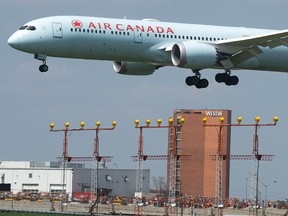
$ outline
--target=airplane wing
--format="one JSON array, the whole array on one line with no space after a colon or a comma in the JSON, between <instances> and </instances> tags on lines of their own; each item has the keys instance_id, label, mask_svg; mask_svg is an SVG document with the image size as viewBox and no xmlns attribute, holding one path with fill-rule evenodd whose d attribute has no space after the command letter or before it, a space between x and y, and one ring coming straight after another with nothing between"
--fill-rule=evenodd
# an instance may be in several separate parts
<instances>
[{"instance_id":1,"label":"airplane wing","mask_svg":"<svg viewBox=\"0 0 288 216\"><path fill-rule=\"evenodd\" d=\"M288 46L288 29L280 31L269 33L259 35L249 36L241 38L232 39L219 41L212 44L217 48L219 52L224 54L227 58L219 62L221 62L225 69L229 69L233 68L235 64L238 64L250 58L258 55L262 53L261 47L268 47L272 49L276 47L284 45L284 46Z\"/></svg>"}]
</instances>

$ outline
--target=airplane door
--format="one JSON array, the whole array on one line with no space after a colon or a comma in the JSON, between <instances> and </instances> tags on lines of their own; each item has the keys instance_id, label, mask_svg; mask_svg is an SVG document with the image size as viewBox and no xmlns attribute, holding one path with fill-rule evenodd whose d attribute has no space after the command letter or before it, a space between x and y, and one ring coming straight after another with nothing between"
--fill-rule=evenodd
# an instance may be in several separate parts
<instances>
[{"instance_id":1,"label":"airplane door","mask_svg":"<svg viewBox=\"0 0 288 216\"><path fill-rule=\"evenodd\" d=\"M137 43L142 43L143 41L143 35L142 31L138 29L134 29L134 42Z\"/></svg>"},{"instance_id":2,"label":"airplane door","mask_svg":"<svg viewBox=\"0 0 288 216\"><path fill-rule=\"evenodd\" d=\"M60 23L52 23L53 33L53 37L56 38L61 38L63 37L62 24Z\"/></svg>"}]
</instances>

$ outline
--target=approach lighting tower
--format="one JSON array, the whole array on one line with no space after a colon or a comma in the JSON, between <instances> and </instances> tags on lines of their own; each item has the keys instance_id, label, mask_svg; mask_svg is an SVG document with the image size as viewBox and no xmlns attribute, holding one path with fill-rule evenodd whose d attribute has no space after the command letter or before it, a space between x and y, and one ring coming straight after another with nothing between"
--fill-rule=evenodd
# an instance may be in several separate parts
<instances>
[{"instance_id":1,"label":"approach lighting tower","mask_svg":"<svg viewBox=\"0 0 288 216\"><path fill-rule=\"evenodd\" d=\"M143 161L147 160L147 158L162 159L168 158L169 162L169 181L168 185L169 189L169 197L168 199L169 207L175 207L175 196L176 174L176 165L177 159L179 159L181 155L177 155L176 151L176 147L177 129L182 127L184 123L184 118L179 118L178 124L173 125L173 118L168 119L168 125L161 125L162 121L161 119L157 119L157 126L150 126L150 119L145 120L147 125L139 126L140 121L135 119L135 128L138 128L140 130L137 161L138 163L137 169L136 184L136 190L135 194L136 200L136 205L142 205L142 196L143 176ZM172 130L170 142L172 142L172 148L169 152L168 156L163 156L159 155L154 157L152 156L144 155L143 148L143 128L152 129L163 128L167 128ZM138 206L138 215L141 215L141 213Z\"/></svg>"},{"instance_id":2,"label":"approach lighting tower","mask_svg":"<svg viewBox=\"0 0 288 216\"><path fill-rule=\"evenodd\" d=\"M81 122L80 124L80 128L69 128L70 125L68 121L65 124L65 128L56 130L54 128L54 123L50 123L50 131L53 132L57 132L62 131L64 132L63 151L61 161L62 161L63 171L63 180L62 178L63 193L61 207L61 211L63 211L64 198L65 192L65 177L67 162L74 161L91 161L91 160L95 162L95 165L92 170L91 177L91 194L93 193L95 195L96 199L89 212L89 213L93 214L93 211L96 205L97 208L98 194L97 192L98 188L98 162L100 162L103 158L106 162L107 161L111 160L112 157L108 156L100 156L99 153L99 135L98 135L100 130L114 130L116 126L116 121L112 121L112 127L106 128L101 128L100 125L101 124L98 120L96 123L96 128L84 128L85 126L85 122ZM68 142L67 135L68 137L68 132L72 132L74 131L96 131L96 136L94 140L93 157L74 157L68 156ZM97 210L98 212L98 207Z\"/></svg>"},{"instance_id":3,"label":"approach lighting tower","mask_svg":"<svg viewBox=\"0 0 288 216\"><path fill-rule=\"evenodd\" d=\"M251 175L251 197L253 204L257 205L258 201L258 184L259 178L258 180L259 170L259 160L271 161L274 155L260 155L258 151L259 144L258 143L258 129L262 126L276 126L278 121L278 117L276 115L273 119L274 123L266 124L259 124L260 117L255 117L255 124L241 124L242 120L242 116L237 118L237 124L224 124L225 119L222 117L219 119L221 124L207 124L207 118L202 118L203 127L219 127L218 136L218 143L216 157L216 198L215 203L218 208L218 215L222 215L223 200L222 193L222 184L223 160L227 160L227 155L223 154L222 149L222 131L223 127L244 126L251 126L255 127L254 133L253 146L253 155L238 155L228 155L229 159L248 160L252 159L254 163L253 164ZM257 214L257 207L256 209L256 216Z\"/></svg>"}]
</instances>

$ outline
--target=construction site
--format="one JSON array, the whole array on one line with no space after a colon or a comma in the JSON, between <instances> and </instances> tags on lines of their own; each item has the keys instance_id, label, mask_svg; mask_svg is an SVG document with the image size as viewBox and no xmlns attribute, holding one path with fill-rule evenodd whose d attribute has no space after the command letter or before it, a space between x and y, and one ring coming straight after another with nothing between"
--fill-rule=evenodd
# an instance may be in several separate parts
<instances>
[{"instance_id":1,"label":"construction site","mask_svg":"<svg viewBox=\"0 0 288 216\"><path fill-rule=\"evenodd\" d=\"M136 169L109 169L104 165L111 161L113 156L102 155L99 150L101 131L114 131L117 121L113 121L111 127L102 127L100 122L96 122L95 128L86 128L84 122L80 122L80 127L72 128L68 122L64 123L64 128L56 129L54 123L50 123L50 132L56 132L63 133L62 156L58 158L58 162L48 162L40 164L33 162L15 162L3 161L0 165L1 185L0 203L1 209L10 210L23 210L32 209L49 212L74 212L92 215L97 214L165 215L283 215L287 212L288 206L287 201L271 200L259 198L259 161L273 161L273 155L259 153L258 133L259 127L273 127L277 125L278 119L276 115L269 123L261 123L259 115L250 123L242 123L242 118L238 116L237 121L233 124L231 110L193 110L181 109L174 111L173 115L164 124L160 118L153 123L149 118L142 124L139 119L135 120L135 129L139 130L138 151L132 158L137 165ZM230 160L248 160L252 162L250 181L250 196L243 200L229 197L230 175ZM95 131L93 151L90 157L75 157L69 154L68 145L68 133L73 132ZM231 127L247 127L254 131L250 155L230 155L231 143ZM167 130L168 141L166 154L160 155L147 154L143 146L144 139L143 130L162 129ZM167 160L167 188L163 191L150 191L150 170L144 165L147 160ZM84 163L92 163L92 168L85 168Z\"/></svg>"}]
</instances>

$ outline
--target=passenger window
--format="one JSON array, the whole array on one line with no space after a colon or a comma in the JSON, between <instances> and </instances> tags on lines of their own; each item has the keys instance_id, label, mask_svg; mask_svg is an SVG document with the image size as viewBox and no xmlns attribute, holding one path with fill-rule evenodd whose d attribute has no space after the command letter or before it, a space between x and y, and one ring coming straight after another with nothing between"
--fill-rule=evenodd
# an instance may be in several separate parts
<instances>
[{"instance_id":1,"label":"passenger window","mask_svg":"<svg viewBox=\"0 0 288 216\"><path fill-rule=\"evenodd\" d=\"M73 32L73 28L71 28L71 32Z\"/></svg>"},{"instance_id":2,"label":"passenger window","mask_svg":"<svg viewBox=\"0 0 288 216\"><path fill-rule=\"evenodd\" d=\"M92 33L95 31L92 29L91 32Z\"/></svg>"},{"instance_id":3,"label":"passenger window","mask_svg":"<svg viewBox=\"0 0 288 216\"><path fill-rule=\"evenodd\" d=\"M102 32L100 29L99 31L100 35ZM117 33L117 32L116 31L116 33Z\"/></svg>"},{"instance_id":4,"label":"passenger window","mask_svg":"<svg viewBox=\"0 0 288 216\"><path fill-rule=\"evenodd\" d=\"M85 32L85 29L83 29L83 32Z\"/></svg>"},{"instance_id":5,"label":"passenger window","mask_svg":"<svg viewBox=\"0 0 288 216\"><path fill-rule=\"evenodd\" d=\"M79 32L81 32L81 29L79 29Z\"/></svg>"}]
</instances>

